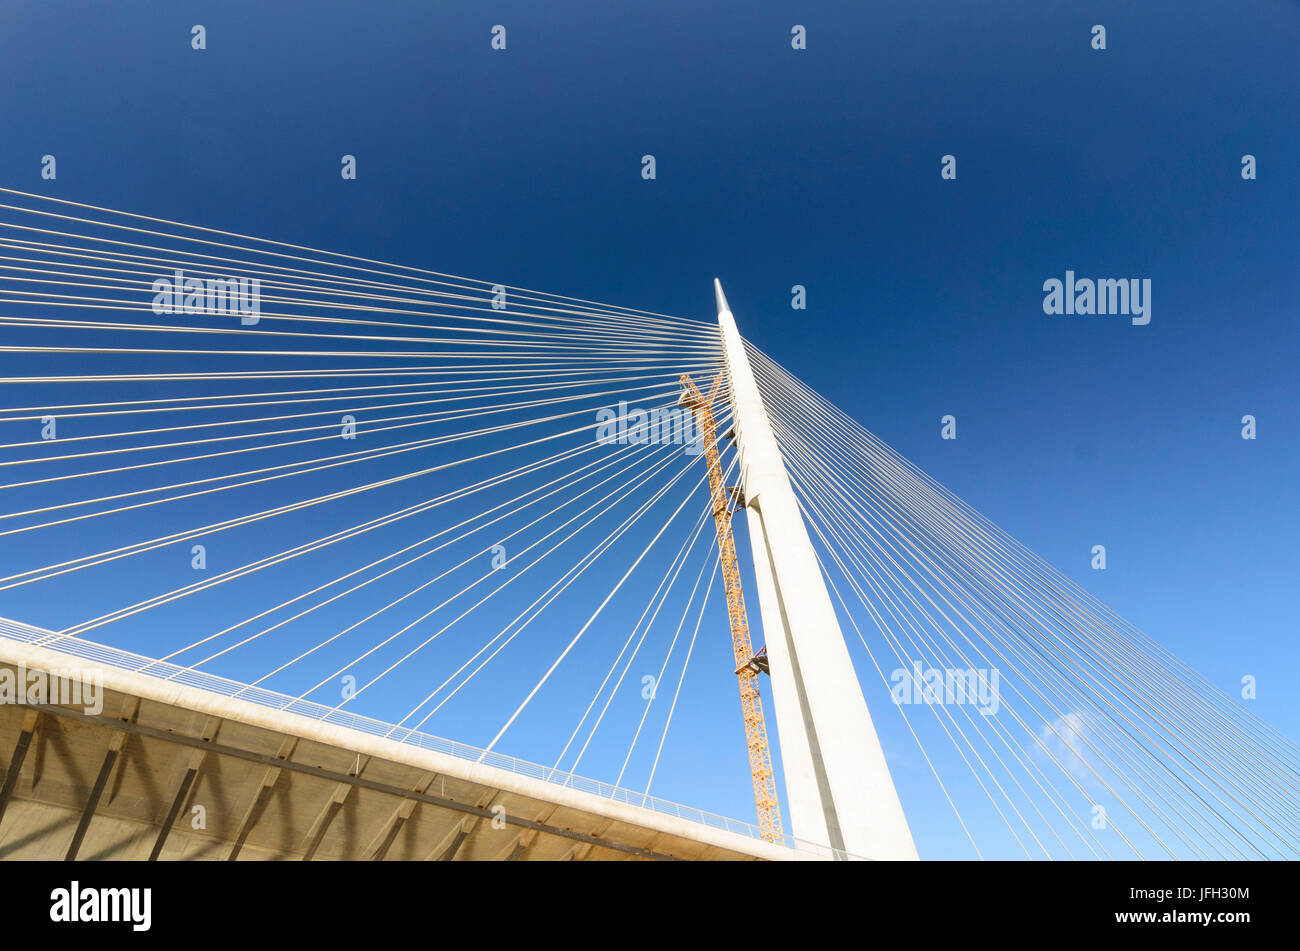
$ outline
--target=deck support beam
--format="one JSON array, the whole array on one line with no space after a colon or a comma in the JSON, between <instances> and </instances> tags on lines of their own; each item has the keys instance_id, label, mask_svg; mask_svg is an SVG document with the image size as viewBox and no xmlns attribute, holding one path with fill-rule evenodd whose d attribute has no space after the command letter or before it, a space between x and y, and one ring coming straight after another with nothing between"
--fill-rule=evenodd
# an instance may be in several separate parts
<instances>
[{"instance_id":1,"label":"deck support beam","mask_svg":"<svg viewBox=\"0 0 1300 951\"><path fill-rule=\"evenodd\" d=\"M2 823L6 808L17 785L20 774L33 737L39 716L37 711L29 709L24 712L18 740L7 770L3 784L0 788L0 823Z\"/></svg>"},{"instance_id":2,"label":"deck support beam","mask_svg":"<svg viewBox=\"0 0 1300 951\"><path fill-rule=\"evenodd\" d=\"M94 815L105 787L117 762L126 737L125 732L117 732L112 735L109 747L80 817L79 822L65 856L65 861L72 861L76 859L91 820Z\"/></svg>"},{"instance_id":3,"label":"deck support beam","mask_svg":"<svg viewBox=\"0 0 1300 951\"><path fill-rule=\"evenodd\" d=\"M189 756L186 769L168 812L165 816L148 860L157 861L160 857L167 840L178 816L187 801L206 755L204 750L193 750ZM219 718L209 717L206 722L201 737L205 742L210 742L214 739L220 724Z\"/></svg>"}]
</instances>

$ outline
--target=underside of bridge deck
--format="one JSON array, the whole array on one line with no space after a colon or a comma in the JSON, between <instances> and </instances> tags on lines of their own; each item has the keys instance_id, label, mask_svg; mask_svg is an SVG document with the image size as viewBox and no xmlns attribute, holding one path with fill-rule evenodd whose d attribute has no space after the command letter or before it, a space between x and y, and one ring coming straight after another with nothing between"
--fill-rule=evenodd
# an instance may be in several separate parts
<instances>
[{"instance_id":1,"label":"underside of bridge deck","mask_svg":"<svg viewBox=\"0 0 1300 951\"><path fill-rule=\"evenodd\" d=\"M792 857L787 849L552 783L127 671L103 670L102 703L90 708L35 701L0 704L0 859L474 860L751 859ZM65 671L81 661L41 648L0 640L0 676L38 669Z\"/></svg>"}]
</instances>

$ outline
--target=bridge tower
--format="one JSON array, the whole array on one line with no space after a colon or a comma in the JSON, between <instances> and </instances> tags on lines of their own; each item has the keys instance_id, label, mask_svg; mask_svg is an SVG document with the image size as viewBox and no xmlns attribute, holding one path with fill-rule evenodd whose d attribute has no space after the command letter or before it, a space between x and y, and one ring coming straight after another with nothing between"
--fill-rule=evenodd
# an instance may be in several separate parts
<instances>
[{"instance_id":1,"label":"bridge tower","mask_svg":"<svg viewBox=\"0 0 1300 951\"><path fill-rule=\"evenodd\" d=\"M716 302L730 390L733 424L770 675L793 836L871 859L917 859L916 850L813 547L797 503L739 332L719 281L715 280Z\"/></svg>"}]
</instances>

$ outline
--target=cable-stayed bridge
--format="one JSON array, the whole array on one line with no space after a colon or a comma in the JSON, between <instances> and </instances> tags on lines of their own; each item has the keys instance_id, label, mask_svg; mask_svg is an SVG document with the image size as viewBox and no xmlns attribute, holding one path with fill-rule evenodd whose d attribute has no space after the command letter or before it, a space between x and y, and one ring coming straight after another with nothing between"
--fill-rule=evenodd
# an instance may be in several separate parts
<instances>
[{"instance_id":1,"label":"cable-stayed bridge","mask_svg":"<svg viewBox=\"0 0 1300 951\"><path fill-rule=\"evenodd\" d=\"M970 858L1277 858L1298 853L1297 748L746 341L719 286L716 320L677 318L0 189L0 293L5 395L0 434L0 682L11 694L0 708L0 856L174 858L911 858L938 834ZM758 803L758 821L728 819L684 805L701 800ZM28 676L58 671L80 694L30 693Z\"/></svg>"}]
</instances>

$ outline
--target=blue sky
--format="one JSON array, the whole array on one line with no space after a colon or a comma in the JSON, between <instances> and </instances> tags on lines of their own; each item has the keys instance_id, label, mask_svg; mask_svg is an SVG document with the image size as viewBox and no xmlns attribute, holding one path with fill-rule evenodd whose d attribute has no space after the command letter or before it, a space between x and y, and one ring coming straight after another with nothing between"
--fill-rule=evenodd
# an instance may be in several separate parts
<instances>
[{"instance_id":1,"label":"blue sky","mask_svg":"<svg viewBox=\"0 0 1300 951\"><path fill-rule=\"evenodd\" d=\"M601 4L284 2L49 4L12 0L0 9L0 184L95 204L670 314L710 318L713 276L720 275L744 335L1065 573L1233 694L1244 674L1260 678L1254 712L1296 737L1295 690L1300 389L1297 385L1300 218L1300 3L923 3L870 8L848 3ZM719 722L676 750L658 793L743 819L752 813L731 688L702 682L690 710ZM1043 315L1042 283L1071 269L1081 276L1150 278L1152 321ZM911 776L900 779L923 855L961 854L925 822L938 807ZM509 751L545 761L542 724ZM358 180L340 180L339 156L357 155ZM57 155L58 181L40 181L39 159ZM489 29L507 26L508 51L490 51ZM942 415L957 416L959 439L939 440ZM1107 546L1108 570L1089 570L1092 545ZM192 24L207 26L208 50L190 50ZM790 49L792 24L807 26L808 50ZM957 180L940 180L941 155L956 155ZM1244 153L1258 157L1258 181L1241 180ZM1107 26L1107 50L1090 49L1089 28ZM793 284L807 287L808 310L789 308ZM656 155L657 180L641 180L640 157ZM1242 415L1257 417L1258 439L1240 439ZM471 730L473 712L432 732ZM728 663L723 640L702 663ZM887 746L907 739L882 725Z\"/></svg>"}]
</instances>

